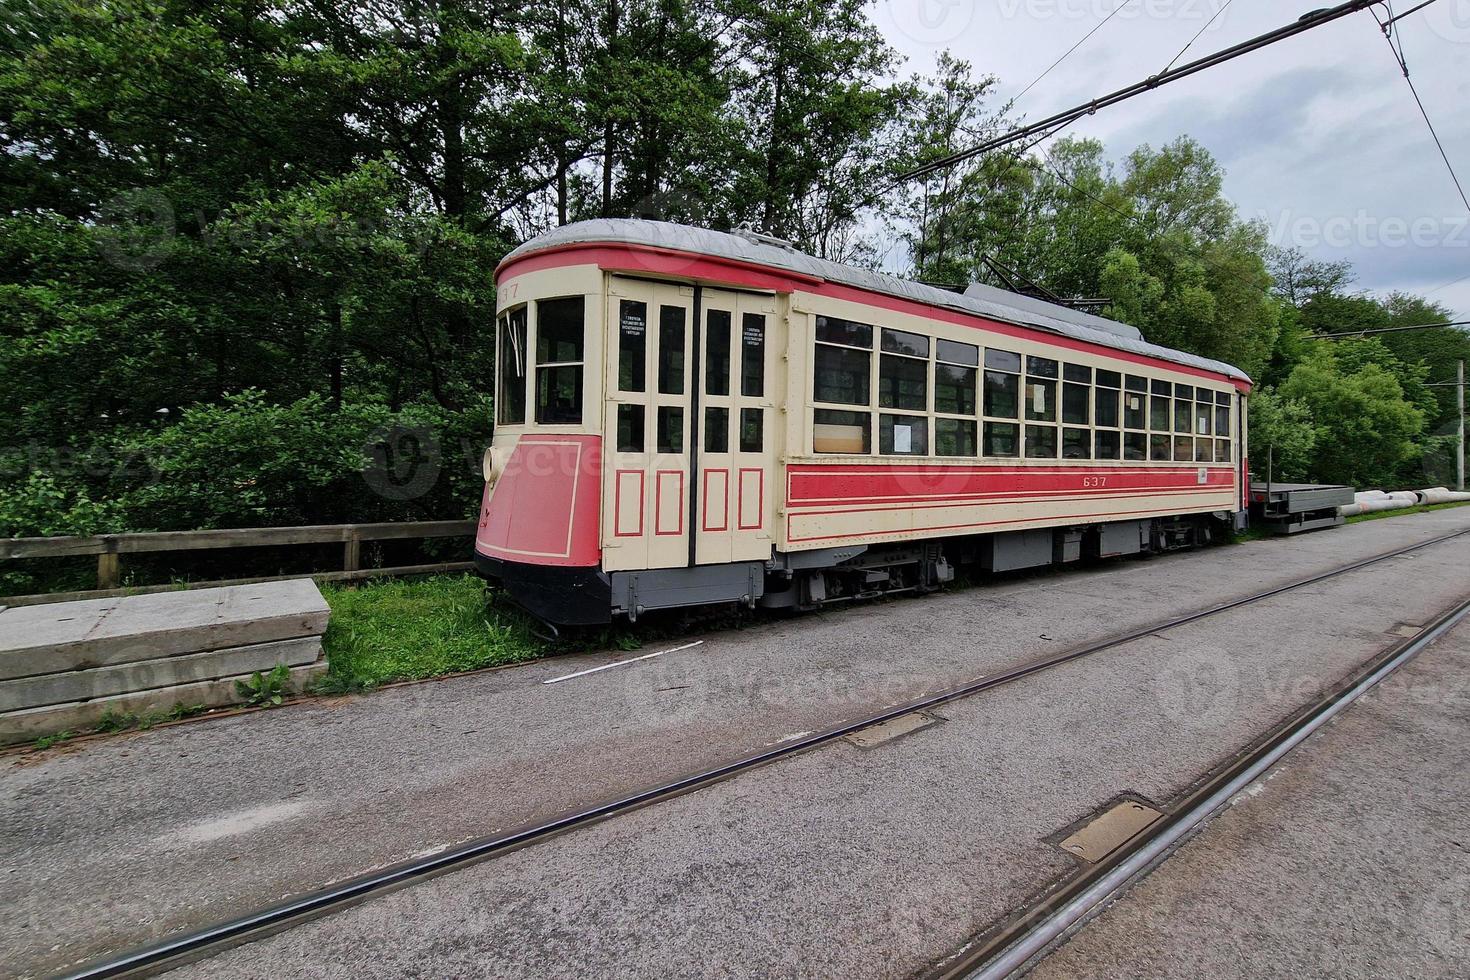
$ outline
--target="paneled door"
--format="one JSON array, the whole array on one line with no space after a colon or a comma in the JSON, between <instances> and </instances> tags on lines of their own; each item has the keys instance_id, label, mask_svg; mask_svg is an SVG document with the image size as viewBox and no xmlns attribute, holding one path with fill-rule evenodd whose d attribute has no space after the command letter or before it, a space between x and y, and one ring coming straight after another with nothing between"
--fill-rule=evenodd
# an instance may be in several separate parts
<instances>
[{"instance_id":1,"label":"paneled door","mask_svg":"<svg viewBox=\"0 0 1470 980\"><path fill-rule=\"evenodd\" d=\"M772 538L770 525L775 425L773 362L777 348L775 326L777 307L776 296L705 288L701 291L699 307L702 332L700 339L699 406L700 437L696 449L697 489L696 558L699 565L771 558Z\"/></svg>"},{"instance_id":2,"label":"paneled door","mask_svg":"<svg viewBox=\"0 0 1470 980\"><path fill-rule=\"evenodd\" d=\"M684 567L689 564L691 475L690 471L694 288L616 277L610 277L607 322L614 327L615 341L606 345L608 406L604 424L603 563L606 570Z\"/></svg>"}]
</instances>

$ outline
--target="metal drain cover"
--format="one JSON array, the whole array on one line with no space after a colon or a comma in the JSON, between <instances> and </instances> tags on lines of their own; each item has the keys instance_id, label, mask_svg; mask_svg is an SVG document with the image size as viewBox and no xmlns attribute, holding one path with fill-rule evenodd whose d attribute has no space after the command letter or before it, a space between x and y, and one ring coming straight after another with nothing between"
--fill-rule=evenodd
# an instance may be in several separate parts
<instances>
[{"instance_id":1,"label":"metal drain cover","mask_svg":"<svg viewBox=\"0 0 1470 980\"><path fill-rule=\"evenodd\" d=\"M870 749L905 735L939 723L943 719L921 712L913 712L862 729L845 736L846 740L859 748Z\"/></svg>"},{"instance_id":2,"label":"metal drain cover","mask_svg":"<svg viewBox=\"0 0 1470 980\"><path fill-rule=\"evenodd\" d=\"M1060 847L1071 855L1094 864L1160 818L1162 813L1140 802L1125 800L1108 809L1061 842Z\"/></svg>"}]
</instances>

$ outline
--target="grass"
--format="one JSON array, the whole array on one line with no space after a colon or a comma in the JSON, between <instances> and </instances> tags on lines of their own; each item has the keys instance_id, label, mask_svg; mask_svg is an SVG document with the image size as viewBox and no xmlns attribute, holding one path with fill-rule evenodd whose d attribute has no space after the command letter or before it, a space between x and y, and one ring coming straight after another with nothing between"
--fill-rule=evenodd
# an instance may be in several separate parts
<instances>
[{"instance_id":1,"label":"grass","mask_svg":"<svg viewBox=\"0 0 1470 980\"><path fill-rule=\"evenodd\" d=\"M1347 518L1348 524L1419 513L1448 509L1457 507L1470 506L1470 502L1462 501L1380 511L1357 515Z\"/></svg>"},{"instance_id":2,"label":"grass","mask_svg":"<svg viewBox=\"0 0 1470 980\"><path fill-rule=\"evenodd\" d=\"M321 694L370 688L393 681L417 679L525 661L541 656L550 651L550 644L532 634L529 619L492 598L483 580L471 575L387 581L356 587L326 587L323 592L333 612L324 641L329 665L328 675L314 689Z\"/></svg>"}]
</instances>

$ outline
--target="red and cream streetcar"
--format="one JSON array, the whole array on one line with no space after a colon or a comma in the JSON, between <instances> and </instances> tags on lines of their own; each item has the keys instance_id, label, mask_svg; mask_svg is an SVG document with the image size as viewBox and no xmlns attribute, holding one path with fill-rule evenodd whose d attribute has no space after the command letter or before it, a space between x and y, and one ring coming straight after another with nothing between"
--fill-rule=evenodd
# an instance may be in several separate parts
<instances>
[{"instance_id":1,"label":"red and cream streetcar","mask_svg":"<svg viewBox=\"0 0 1470 980\"><path fill-rule=\"evenodd\" d=\"M1229 365L1149 344L1130 326L979 284L953 292L811 257L770 239L639 220L605 219L564 226L523 244L499 266L495 437L485 459L486 486L476 543L477 566L534 614L555 624L595 624L649 610L730 602L798 609L875 593L937 588L967 561L992 571L1190 546L1244 520L1246 375Z\"/></svg>"}]
</instances>

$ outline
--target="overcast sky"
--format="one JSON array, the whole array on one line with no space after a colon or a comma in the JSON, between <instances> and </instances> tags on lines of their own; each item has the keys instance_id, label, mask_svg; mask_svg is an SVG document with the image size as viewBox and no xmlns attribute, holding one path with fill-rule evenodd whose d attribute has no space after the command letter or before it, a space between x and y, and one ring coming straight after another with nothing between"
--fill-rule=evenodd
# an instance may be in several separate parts
<instances>
[{"instance_id":1,"label":"overcast sky","mask_svg":"<svg viewBox=\"0 0 1470 980\"><path fill-rule=\"evenodd\" d=\"M1244 217L1266 219L1276 244L1302 246L1314 259L1350 259L1358 273L1357 287L1383 293L1396 289L1427 295L1470 320L1470 219L1372 15L1363 11L1074 123L1068 133L1102 139L1115 160L1142 142L1159 146L1186 132L1207 146L1227 171L1225 191ZM875 0L874 19L893 46L906 57L905 74L929 73L944 48L1000 79L1000 101L1020 91L1121 3L1125 8L1023 98L1016 111L1035 120L1159 72L1226 0L1008 0ZM1441 0L1399 22L1410 72L1461 180L1470 192L1470 0ZM1181 63L1276 28L1307 12L1332 5L1334 0L1233 0L1182 59ZM1396 0L1395 11L1408 10L1416 0Z\"/></svg>"}]
</instances>

